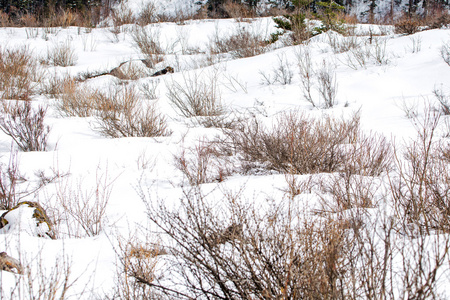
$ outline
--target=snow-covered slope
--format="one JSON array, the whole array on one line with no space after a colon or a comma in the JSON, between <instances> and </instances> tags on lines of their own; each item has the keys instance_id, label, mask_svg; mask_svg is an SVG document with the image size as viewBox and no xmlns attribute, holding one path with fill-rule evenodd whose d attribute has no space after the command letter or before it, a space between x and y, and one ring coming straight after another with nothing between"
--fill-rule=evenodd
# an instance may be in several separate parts
<instances>
[{"instance_id":1,"label":"snow-covered slope","mask_svg":"<svg viewBox=\"0 0 450 300\"><path fill-rule=\"evenodd\" d=\"M293 111L316 117L332 116L346 118L359 111L363 133L375 132L395 141L408 141L416 137L415 121L406 116L407 109L423 119L425 106L436 101L433 91L441 88L446 94L450 89L450 69L441 56L441 47L450 41L449 30L429 30L410 36L393 35L392 28L359 24L355 30L359 35L346 37L330 32L316 36L303 45L283 46L281 41L269 46L267 52L253 57L235 58L232 53L211 56L210 51L214 36L226 36L244 27L266 39L276 30L271 17L240 22L231 19L186 21L183 25L168 23L148 25L146 30L156 30L165 58L149 71L149 75L170 65L176 71L159 77L146 76L132 82L122 81L112 75L96 76L80 84L84 89L95 88L104 91L126 84L135 85L141 98L145 98L140 88L154 84L156 99L144 100L156 105L159 113L165 117L172 134L160 137L144 137L108 138L96 131L95 117L62 117L56 107L60 97L53 98L45 94L31 95L33 107L49 106L45 122L51 127L47 152L16 152L18 169L28 181L21 184L20 188L30 190L40 182L39 171L49 177L59 176L38 191L25 196L22 200L38 201L49 210L49 215L59 217L59 239L51 240L32 235L28 227L0 233L0 249L28 265L36 278L44 274L45 282L34 281L34 291L45 284L56 280L50 272L58 268L70 266L71 280L77 280L67 293L75 299L103 299L114 290L116 276L121 274L120 258L126 241L135 238L163 244L166 240L154 233L155 225L148 219L147 208L161 200L172 207L178 207L187 180L176 166L174 157L221 134L219 128L200 126L195 119L181 116L168 98L168 85L186 80L187 76L215 74L221 101L228 111L246 119L257 118L268 124L276 122L281 113ZM28 47L36 58L45 59L53 47L67 43L76 55L76 65L67 67L42 66L46 78L80 75L87 72L95 73L109 71L126 61L136 61L146 58L133 41L134 26L124 25L117 33L111 28L55 28L0 28L0 42L3 48ZM287 186L286 175L268 172L252 175L236 172L222 182L213 182L202 185L212 198L217 191L244 189L241 198L257 202L272 197L278 199ZM299 67L299 56L304 57L305 51L310 53L312 68L319 72L325 65L336 81L336 104L331 108L323 110L320 100L316 109L304 98ZM97 232L87 232L78 224L66 222L68 208L95 217L104 203L103 217ZM9 295L10 288L22 289L14 298L27 299L26 292L31 288L18 279L24 276L1 272L2 294ZM0 132L0 159L3 172L15 153L13 139ZM175 9L188 10L195 8L191 1L158 1L158 9L171 11ZM367 54L363 65L354 59L355 50L337 51L339 47L352 41L359 45L354 48ZM444 263L444 275L440 277L440 291L449 297L448 263ZM267 78L276 78L281 66L291 78L286 85L276 81L268 84ZM444 116L438 128L442 131L437 138L441 140L450 130L444 122L448 117ZM314 194L300 196L312 199L305 211L315 208ZM129 7L138 12L141 3L129 0ZM313 85L313 96L319 100L319 91ZM157 272L164 273L165 264L160 263ZM373 32L386 32L388 35L370 36Z\"/></svg>"}]
</instances>

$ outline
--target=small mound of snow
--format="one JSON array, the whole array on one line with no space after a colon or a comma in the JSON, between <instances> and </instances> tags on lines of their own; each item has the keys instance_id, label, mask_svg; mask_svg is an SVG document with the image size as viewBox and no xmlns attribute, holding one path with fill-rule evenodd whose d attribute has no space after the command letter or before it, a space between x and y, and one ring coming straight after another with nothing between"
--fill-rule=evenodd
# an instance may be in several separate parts
<instances>
[{"instance_id":1,"label":"small mound of snow","mask_svg":"<svg viewBox=\"0 0 450 300\"><path fill-rule=\"evenodd\" d=\"M34 216L35 212L35 208L24 205L20 205L20 206L10 211L4 215L4 219L8 222L4 227L0 229L0 233L15 233L24 232L31 236L46 236L50 229L47 223L43 222L38 222Z\"/></svg>"}]
</instances>

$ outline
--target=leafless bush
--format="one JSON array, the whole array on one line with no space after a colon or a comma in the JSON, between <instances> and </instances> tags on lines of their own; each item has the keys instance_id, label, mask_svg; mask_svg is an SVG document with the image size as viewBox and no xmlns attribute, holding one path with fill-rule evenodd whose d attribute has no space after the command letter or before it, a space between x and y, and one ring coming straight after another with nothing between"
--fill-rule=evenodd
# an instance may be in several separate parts
<instances>
[{"instance_id":1,"label":"leafless bush","mask_svg":"<svg viewBox=\"0 0 450 300\"><path fill-rule=\"evenodd\" d=\"M220 53L229 53L235 58L241 58L255 56L261 54L265 52L267 48L267 44L265 40L261 34L257 33L254 29L242 26L239 24L235 32L228 36L222 37L219 32L217 28L216 31L210 42L211 52L215 54Z\"/></svg>"},{"instance_id":2,"label":"leafless bush","mask_svg":"<svg viewBox=\"0 0 450 300\"><path fill-rule=\"evenodd\" d=\"M154 80L152 80L149 82L142 83L142 85L140 85L140 91L144 94L146 99L150 100L154 100L158 99L158 96L157 89L160 83L160 80L158 79Z\"/></svg>"},{"instance_id":3,"label":"leafless bush","mask_svg":"<svg viewBox=\"0 0 450 300\"><path fill-rule=\"evenodd\" d=\"M278 55L278 63L276 67L274 67L271 74L268 74L261 70L259 72L262 77L262 84L270 85L275 83L279 83L283 85L291 84L293 76L294 75L290 63L287 59L285 55Z\"/></svg>"},{"instance_id":4,"label":"leafless bush","mask_svg":"<svg viewBox=\"0 0 450 300\"><path fill-rule=\"evenodd\" d=\"M449 201L450 189L449 166L447 161L443 159L439 152L439 145L434 139L436 131L440 118L439 112L434 111L428 107L423 121L415 120L418 132L418 140L414 141L405 148L403 160L398 154L395 159L396 165L396 172L390 176L390 184L391 196L395 204L396 210L396 215L402 220L404 229L409 231L409 234L428 234L436 230L449 232L450 228L450 199Z\"/></svg>"},{"instance_id":5,"label":"leafless bush","mask_svg":"<svg viewBox=\"0 0 450 300\"><path fill-rule=\"evenodd\" d=\"M220 92L218 85L218 75L216 71L211 74L205 74L196 72L192 73L185 72L183 75L183 80L181 83L174 80L167 81L166 84L168 91L167 95L176 110L182 115L189 118L191 117L204 116L217 116L224 113L224 107L222 106Z\"/></svg>"},{"instance_id":6,"label":"leafless bush","mask_svg":"<svg viewBox=\"0 0 450 300\"><path fill-rule=\"evenodd\" d=\"M99 91L88 88L89 87L81 86L75 79L69 79L63 82L62 81L60 100L56 101L55 106L60 115L65 116L69 116L88 117L93 115L98 106L99 99L101 99L101 95Z\"/></svg>"},{"instance_id":7,"label":"leafless bush","mask_svg":"<svg viewBox=\"0 0 450 300\"><path fill-rule=\"evenodd\" d=\"M450 98L448 95L444 94L442 87L440 89L436 87L435 87L433 91L434 96L435 96L438 101L440 105L441 111L444 115L450 115Z\"/></svg>"},{"instance_id":8,"label":"leafless bush","mask_svg":"<svg viewBox=\"0 0 450 300\"><path fill-rule=\"evenodd\" d=\"M314 66L312 62L310 53L308 49L300 48L296 51L302 90L304 98L316 108L321 107L326 109L331 108L336 104L337 82L335 76L335 66L330 62L324 60L320 66ZM322 100L320 102L314 95L314 86Z\"/></svg>"},{"instance_id":9,"label":"leafless bush","mask_svg":"<svg viewBox=\"0 0 450 300\"><path fill-rule=\"evenodd\" d=\"M285 55L278 55L278 64L276 68L274 70L275 78L275 82L278 82L283 85L290 84L291 84L293 75L293 72L290 66L291 66L290 62L287 59Z\"/></svg>"},{"instance_id":10,"label":"leafless bush","mask_svg":"<svg viewBox=\"0 0 450 300\"><path fill-rule=\"evenodd\" d=\"M405 113L405 117L409 119L417 118L418 116L418 103L415 101L409 101L409 102L404 99L402 99L400 104L399 105L399 106L403 111Z\"/></svg>"},{"instance_id":11,"label":"leafless bush","mask_svg":"<svg viewBox=\"0 0 450 300\"><path fill-rule=\"evenodd\" d=\"M98 102L99 106L96 112L96 126L94 129L106 136L114 138L127 137L149 137L170 135L171 131L167 129L166 119L158 112L153 104L145 103L139 96L134 87L124 87L120 89L114 89L106 94L101 94L101 101Z\"/></svg>"},{"instance_id":12,"label":"leafless bush","mask_svg":"<svg viewBox=\"0 0 450 300\"><path fill-rule=\"evenodd\" d=\"M5 284L0 292L0 298L19 299L28 299L32 300L43 299L47 300L56 299L69 299L73 294L69 295L73 290L74 286L80 277L75 278L72 269L72 264L67 257L56 257L53 264L47 265L43 258L42 248L38 253L32 257L22 256L24 268L24 275L15 277L15 281L9 282L13 285ZM85 292L80 290L78 297L82 297Z\"/></svg>"},{"instance_id":13,"label":"leafless bush","mask_svg":"<svg viewBox=\"0 0 450 300\"><path fill-rule=\"evenodd\" d=\"M357 36L356 35L352 35L345 37L333 31L329 31L327 32L328 42L332 48L334 53L341 53L349 51L353 49L357 49L361 46Z\"/></svg>"},{"instance_id":14,"label":"leafless bush","mask_svg":"<svg viewBox=\"0 0 450 300\"><path fill-rule=\"evenodd\" d=\"M395 33L400 34L406 34L408 35L413 34L419 31L420 31L421 21L420 23L419 17L405 14L403 16L396 21L394 25L394 29Z\"/></svg>"},{"instance_id":15,"label":"leafless bush","mask_svg":"<svg viewBox=\"0 0 450 300\"><path fill-rule=\"evenodd\" d=\"M336 102L337 84L335 71L335 67L331 66L331 64L323 61L321 68L317 72L318 85L317 87L319 92L322 97L323 103L324 103L323 107L327 109L335 106Z\"/></svg>"},{"instance_id":16,"label":"leafless bush","mask_svg":"<svg viewBox=\"0 0 450 300\"><path fill-rule=\"evenodd\" d=\"M27 181L26 180L23 175L20 174L18 167L18 162L17 158L16 153L12 152L10 158L8 165L0 165L0 204L0 209L4 210L8 210L12 208L20 202L21 197L23 194L19 191L21 190L20 185ZM28 192L25 194L28 195Z\"/></svg>"},{"instance_id":17,"label":"leafless bush","mask_svg":"<svg viewBox=\"0 0 450 300\"><path fill-rule=\"evenodd\" d=\"M46 94L53 98L57 98L59 96L64 93L65 86L69 85L70 83L74 82L74 80L71 76L67 75L59 76L55 73L54 76L50 76L47 80L43 80L41 83L40 88L40 92L44 94Z\"/></svg>"},{"instance_id":18,"label":"leafless bush","mask_svg":"<svg viewBox=\"0 0 450 300\"><path fill-rule=\"evenodd\" d=\"M163 249L160 249L156 243L152 241L148 234L143 237L132 236L126 239L118 235L113 241L116 254L118 258L116 265L117 270L116 279L114 290L112 295L105 295L106 299L117 299L132 300L136 299L149 300L163 299L157 295L156 289L152 287L156 280L158 256L166 254Z\"/></svg>"},{"instance_id":19,"label":"leafless bush","mask_svg":"<svg viewBox=\"0 0 450 300\"><path fill-rule=\"evenodd\" d=\"M242 122L233 130L224 130L227 137L225 143L227 151L234 151L242 161L244 169L250 170L260 168L282 172L298 174L305 174L321 172L332 172L342 169L344 165L345 153L342 144L354 141L358 131L359 120L357 116L348 121L327 118L323 120L316 120L297 113L280 114L272 128L268 128L256 119L249 122Z\"/></svg>"},{"instance_id":20,"label":"leafless bush","mask_svg":"<svg viewBox=\"0 0 450 300\"><path fill-rule=\"evenodd\" d=\"M308 48L300 48L296 53L297 59L298 61L299 73L301 80L301 84L304 98L315 107L318 107L314 100L312 94L312 89L314 85L314 80L315 74L311 60L311 56L310 52Z\"/></svg>"},{"instance_id":21,"label":"leafless bush","mask_svg":"<svg viewBox=\"0 0 450 300\"><path fill-rule=\"evenodd\" d=\"M255 11L250 9L251 8L242 3L238 3L231 0L226 0L222 5L222 7L225 13L230 17L236 19L250 18L255 17Z\"/></svg>"},{"instance_id":22,"label":"leafless bush","mask_svg":"<svg viewBox=\"0 0 450 300\"><path fill-rule=\"evenodd\" d=\"M386 48L387 44L387 39L383 38L374 38L373 41L373 48L371 52L373 58L378 65L387 65L391 62L389 55Z\"/></svg>"},{"instance_id":23,"label":"leafless bush","mask_svg":"<svg viewBox=\"0 0 450 300\"><path fill-rule=\"evenodd\" d=\"M447 10L446 10L442 8L435 8L428 12L424 21L427 26L431 29L435 29L448 28L448 24L450 24L450 15Z\"/></svg>"},{"instance_id":24,"label":"leafless bush","mask_svg":"<svg viewBox=\"0 0 450 300\"><path fill-rule=\"evenodd\" d=\"M323 191L332 197L323 199L323 209L311 215L295 200L297 195L310 192L310 181L298 185L294 180L288 182L286 198L249 201L240 197L242 190L235 194L224 190L219 200L203 193L199 185L185 190L179 204L174 208L161 199L156 203L147 198L148 193L141 191L141 196L148 205L148 216L168 238L168 250L172 255L167 257L167 264L182 280L168 282L166 278L149 282L149 286L169 296L185 299L209 297L232 299L248 299L252 297L267 299L329 299L369 299L407 297L414 299L428 299L437 296L439 284L444 283L449 273L446 267L450 246L449 234L430 234L408 231L411 225L403 220L408 216L394 200L394 211L386 210L390 197L398 192L398 188L384 190L384 180L373 176L363 176L345 172L332 174ZM410 177L411 183L418 177Z\"/></svg>"},{"instance_id":25,"label":"leafless bush","mask_svg":"<svg viewBox=\"0 0 450 300\"><path fill-rule=\"evenodd\" d=\"M106 209L112 192L115 179L111 179L107 172L102 174L99 166L96 171L94 185L90 187L81 177L75 183L68 178L62 178L56 182L56 190L55 195L57 203L62 209L55 207L52 212L52 218L55 222L54 227L57 235L60 236L74 237L78 238L87 236L90 237L95 236L101 233L107 221L106 216Z\"/></svg>"},{"instance_id":26,"label":"leafless bush","mask_svg":"<svg viewBox=\"0 0 450 300\"><path fill-rule=\"evenodd\" d=\"M442 45L440 53L441 53L441 56L446 63L450 66L450 43L447 42Z\"/></svg>"},{"instance_id":27,"label":"leafless bush","mask_svg":"<svg viewBox=\"0 0 450 300\"><path fill-rule=\"evenodd\" d=\"M371 55L370 47L366 44L363 45L365 46L361 45L360 47L352 48L344 55L346 55L344 63L351 68L355 70L359 68L366 68L367 61L370 59Z\"/></svg>"},{"instance_id":28,"label":"leafless bush","mask_svg":"<svg viewBox=\"0 0 450 300\"><path fill-rule=\"evenodd\" d=\"M157 29L150 27L146 27L136 26L132 32L132 37L136 47L145 55L146 60L150 65L150 67L154 67L159 62L163 61L163 55L165 54L162 48L161 48L159 39L160 33Z\"/></svg>"},{"instance_id":29,"label":"leafless bush","mask_svg":"<svg viewBox=\"0 0 450 300\"><path fill-rule=\"evenodd\" d=\"M231 173L228 169L230 165L219 159L220 155L216 149L213 143L201 139L195 147L184 149L182 149L181 153L175 156L175 167L180 170L191 186L193 186L214 181L221 182Z\"/></svg>"},{"instance_id":30,"label":"leafless bush","mask_svg":"<svg viewBox=\"0 0 450 300\"><path fill-rule=\"evenodd\" d=\"M159 201L157 206L149 206L148 216L173 242L169 249L173 256L169 257L169 264L183 280L183 286L160 285L158 281L152 286L166 294L184 299L209 297L231 299L248 299L252 298L271 299L314 299L326 295L336 297L345 291L342 284L345 271L345 255L351 244L339 222L320 218L302 218L299 206L289 205L290 198L277 203L269 201L268 210L261 210L261 203L242 201L238 196L228 192L220 199L212 202L224 204L219 207L206 199L198 187L185 191L177 210L170 209L163 201Z\"/></svg>"},{"instance_id":31,"label":"leafless bush","mask_svg":"<svg viewBox=\"0 0 450 300\"><path fill-rule=\"evenodd\" d=\"M55 174L51 176L47 176L42 172L35 172L36 180L30 180L21 173L19 169L19 162L16 151L12 150L10 156L8 164L0 164L0 210L7 210L11 209L31 195L35 194L48 184L60 177L60 174ZM34 181L34 184L29 182Z\"/></svg>"},{"instance_id":32,"label":"leafless bush","mask_svg":"<svg viewBox=\"0 0 450 300\"><path fill-rule=\"evenodd\" d=\"M149 1L142 5L143 6L140 11L139 15L137 18L137 22L140 26L144 26L148 24L155 23L158 21L158 17L156 13L156 7L154 2Z\"/></svg>"},{"instance_id":33,"label":"leafless bush","mask_svg":"<svg viewBox=\"0 0 450 300\"><path fill-rule=\"evenodd\" d=\"M47 107L40 107L36 110L32 108L30 101L18 101L11 103L3 102L1 108L2 116L0 119L0 130L12 138L21 151L45 151L47 147L47 141L50 130L49 126L45 125L44 121L47 110Z\"/></svg>"},{"instance_id":34,"label":"leafless bush","mask_svg":"<svg viewBox=\"0 0 450 300\"><path fill-rule=\"evenodd\" d=\"M76 64L78 58L73 47L72 46L69 41L65 41L67 42L56 44L52 48L48 50L47 57L44 61L47 64L55 66L60 66L64 67L73 66Z\"/></svg>"},{"instance_id":35,"label":"leafless bush","mask_svg":"<svg viewBox=\"0 0 450 300\"><path fill-rule=\"evenodd\" d=\"M230 91L235 92L241 91L247 94L248 93L247 82L243 82L238 76L238 75L229 74L225 73L224 75L223 73L223 81L221 82L223 86L230 90Z\"/></svg>"},{"instance_id":36,"label":"leafless bush","mask_svg":"<svg viewBox=\"0 0 450 300\"><path fill-rule=\"evenodd\" d=\"M116 28L126 24L132 24L136 21L131 10L129 8L128 9L124 3L121 3L117 8L113 10L111 15L112 17L113 23Z\"/></svg>"},{"instance_id":37,"label":"leafless bush","mask_svg":"<svg viewBox=\"0 0 450 300\"><path fill-rule=\"evenodd\" d=\"M321 194L318 195L321 199L321 209L324 211L336 213L341 213L350 209L365 208L374 208L378 206L381 199L377 196L377 192L381 189L381 181L375 177L367 177L346 172L332 174L330 178L326 177L320 182ZM353 221L357 222L356 215Z\"/></svg>"},{"instance_id":38,"label":"leafless bush","mask_svg":"<svg viewBox=\"0 0 450 300\"><path fill-rule=\"evenodd\" d=\"M408 47L411 53L417 53L421 51L422 42L422 38L419 36L412 36L414 37L410 37L411 44L412 45Z\"/></svg>"},{"instance_id":39,"label":"leafless bush","mask_svg":"<svg viewBox=\"0 0 450 300\"><path fill-rule=\"evenodd\" d=\"M28 100L30 95L33 93L38 83L41 79L36 60L33 57L28 48L24 47L16 49L6 49L0 47L0 97L3 99L15 99Z\"/></svg>"}]
</instances>

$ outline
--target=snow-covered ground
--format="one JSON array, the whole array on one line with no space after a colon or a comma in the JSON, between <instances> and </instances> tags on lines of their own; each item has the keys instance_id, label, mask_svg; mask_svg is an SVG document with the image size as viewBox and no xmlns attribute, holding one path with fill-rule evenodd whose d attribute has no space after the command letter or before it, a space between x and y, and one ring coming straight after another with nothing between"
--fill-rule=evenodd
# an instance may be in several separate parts
<instances>
[{"instance_id":1,"label":"snow-covered ground","mask_svg":"<svg viewBox=\"0 0 450 300\"><path fill-rule=\"evenodd\" d=\"M433 90L440 87L445 92L450 91L450 69L441 56L442 45L450 41L450 31L444 29L423 31L410 36L394 35L389 27L382 28L388 34L374 37L375 41L369 43L369 32L377 32L381 28L374 25L357 25L359 47L381 52L378 62L374 55L368 57L364 66L354 66L349 62L350 52L336 53L331 42L352 39L333 33L325 33L314 37L305 45L283 46L281 41L271 45L267 52L253 57L235 59L231 54L221 54L212 66L208 62L211 41L216 34L225 35L244 26L269 40L270 33L278 31L270 17L241 22L232 19L187 21L183 24L163 23L148 25L147 29L158 33L161 46L166 52L163 60L150 70L150 74L171 65L176 71L159 77L144 77L133 82L137 87L157 82L156 99L150 100L166 118L172 134L161 137L144 137L108 138L95 131L95 119L91 117L62 117L54 106L58 100L44 94L31 96L34 108L40 105L49 106L45 122L51 127L47 151L33 152L16 152L18 168L27 181L21 185L23 189L38 185L39 178L36 174L41 171L50 177L56 174L62 175L38 191L27 196L22 200L37 201L48 210L49 215L65 217L65 209L58 201L62 196L76 202L87 198L106 202L106 209L99 232L90 236L81 228L72 227L70 234L62 221L57 240L40 237L26 225L2 231L0 251L5 251L38 273L50 273L57 265L71 265L71 278L77 280L67 293L75 299L102 299L114 289L117 272L120 239L125 240L134 235L141 238L156 228L147 218L146 204L139 191L144 190L148 201L164 200L169 205L177 206L183 188L187 183L181 171L175 167L175 156L179 156L183 150L207 140L213 140L221 131L216 128L208 128L180 115L169 101L167 85L181 81L189 74L217 74L220 99L228 110L248 118L255 116L270 124L283 112L298 111L320 118L328 115L345 118L359 111L361 118L361 128L365 133L376 132L400 143L417 137L413 121L405 115L408 106L421 117L427 103L436 103ZM55 76L78 76L85 72L107 72L123 62L146 58L132 40L133 25L123 25L118 33L109 28L57 28L53 29L33 28L0 28L0 43L2 48L28 47L36 58L45 59L52 48L67 43L76 55L76 65L67 67L42 66L47 78ZM325 63L335 76L337 89L336 104L330 109L314 108L303 96L298 64L298 55L308 50L311 56L313 68L319 69ZM236 173L222 181L204 184L206 190L244 189L243 197L257 201L270 197L277 198L287 186L285 175L267 174L250 175ZM105 90L123 83L112 75L105 75L89 79L82 84L87 87ZM14 152L14 143L6 134L0 133L0 162L4 164L3 171L9 163ZM21 275L1 272L1 290L3 297L7 297ZM265 82L264 76L274 77L281 64L292 74L292 81L287 84ZM448 273L438 279L448 287L443 290L450 296ZM156 243L163 243L156 234L149 237ZM24 291L14 297L28 299ZM441 131L450 130L445 126L443 117ZM313 88L313 95L318 98L318 92ZM444 133L436 138L445 140ZM443 268L448 272L448 260ZM90 193L101 196L89 198Z\"/></svg>"}]
</instances>

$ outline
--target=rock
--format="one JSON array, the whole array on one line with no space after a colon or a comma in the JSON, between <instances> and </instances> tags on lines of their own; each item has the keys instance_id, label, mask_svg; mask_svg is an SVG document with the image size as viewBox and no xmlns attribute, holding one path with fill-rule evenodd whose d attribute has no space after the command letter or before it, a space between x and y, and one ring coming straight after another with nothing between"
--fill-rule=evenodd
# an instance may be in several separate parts
<instances>
[{"instance_id":1,"label":"rock","mask_svg":"<svg viewBox=\"0 0 450 300\"><path fill-rule=\"evenodd\" d=\"M23 268L19 261L16 259L9 256L8 256L6 252L1 252L0 255L0 269L6 271L15 273L19 274L23 274Z\"/></svg>"},{"instance_id":2,"label":"rock","mask_svg":"<svg viewBox=\"0 0 450 300\"><path fill-rule=\"evenodd\" d=\"M167 74L168 73L174 73L174 69L171 67L169 66L164 69L157 72L150 76L153 77L154 77Z\"/></svg>"},{"instance_id":3,"label":"rock","mask_svg":"<svg viewBox=\"0 0 450 300\"><path fill-rule=\"evenodd\" d=\"M23 230L27 231L31 234L41 237L50 237L51 239L55 239L55 235L52 229L52 224L50 220L42 206L36 202L26 201L19 203L11 209L4 213L0 217L0 227L3 231L14 230Z\"/></svg>"}]
</instances>

